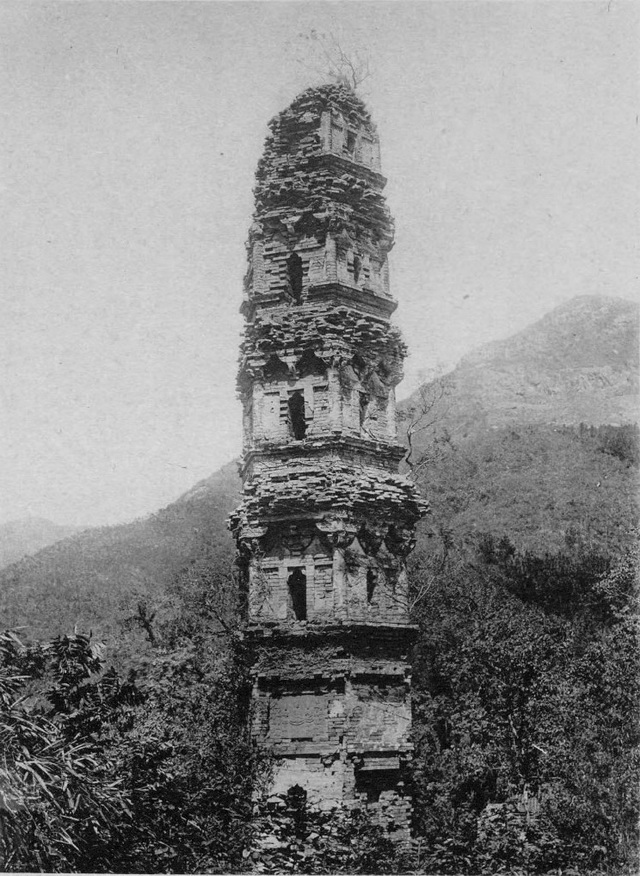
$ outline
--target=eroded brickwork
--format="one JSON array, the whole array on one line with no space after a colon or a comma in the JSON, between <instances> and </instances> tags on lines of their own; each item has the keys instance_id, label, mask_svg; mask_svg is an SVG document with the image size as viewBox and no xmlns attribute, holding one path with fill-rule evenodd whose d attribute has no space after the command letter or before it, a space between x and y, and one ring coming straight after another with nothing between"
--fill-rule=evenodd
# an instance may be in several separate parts
<instances>
[{"instance_id":1,"label":"eroded brickwork","mask_svg":"<svg viewBox=\"0 0 640 876\"><path fill-rule=\"evenodd\" d=\"M393 224L384 198L378 137L364 104L342 84L307 90L273 121L257 171L256 208L247 246L248 264L242 309L247 323L241 348L238 387L244 410L243 501L231 519L248 596L247 632L253 648L253 733L276 757L274 793L285 793L292 785L302 785L311 801L325 807L356 804L369 808L372 819L388 826L399 838L408 835L411 804L405 785L411 753L410 676L408 658L413 632L408 613L405 561L414 543L414 525L427 508L408 480L397 471L404 450L397 445L395 396L406 348L390 317L396 306L389 289L388 253L393 243Z\"/></svg>"}]
</instances>

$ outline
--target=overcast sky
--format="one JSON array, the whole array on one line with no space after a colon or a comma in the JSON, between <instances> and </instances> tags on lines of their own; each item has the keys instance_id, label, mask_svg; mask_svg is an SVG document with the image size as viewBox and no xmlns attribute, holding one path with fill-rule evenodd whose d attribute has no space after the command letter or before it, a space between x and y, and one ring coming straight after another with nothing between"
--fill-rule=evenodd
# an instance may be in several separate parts
<instances>
[{"instance_id":1,"label":"overcast sky","mask_svg":"<svg viewBox=\"0 0 640 876\"><path fill-rule=\"evenodd\" d=\"M240 413L234 386L241 320L238 316L254 175L269 120L315 78L297 62L309 31L333 32L347 50L366 49L375 71L364 92L380 132L389 203L396 219L397 239L391 262L393 292L400 302L396 317L412 350L400 396L436 367L448 368L477 344L509 335L576 294L600 294L633 298L638 271L636 250L638 5L633 3L329 2L193 3L10 3L0 3L0 147L2 158L2 251L0 255L0 429L0 522L31 515L74 524L118 523L157 510L240 452Z\"/></svg>"}]
</instances>

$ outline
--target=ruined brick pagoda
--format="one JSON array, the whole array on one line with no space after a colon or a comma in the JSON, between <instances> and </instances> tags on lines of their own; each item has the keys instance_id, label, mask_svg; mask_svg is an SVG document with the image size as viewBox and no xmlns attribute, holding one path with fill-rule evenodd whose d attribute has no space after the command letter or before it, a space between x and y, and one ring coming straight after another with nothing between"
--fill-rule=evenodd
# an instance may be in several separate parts
<instances>
[{"instance_id":1,"label":"ruined brick pagoda","mask_svg":"<svg viewBox=\"0 0 640 876\"><path fill-rule=\"evenodd\" d=\"M405 450L397 444L395 394L406 350L398 330L389 323L396 304L390 294L387 255L393 244L393 224L383 194L378 136L364 104L347 86L329 85L306 91L273 120L257 172L256 207L248 243L248 267L242 311L247 322L240 357L239 388L244 411L243 501L231 519L247 594L247 634L253 648L253 732L275 754L274 794L300 784L311 802L324 807L357 804L369 807L373 820L407 836L412 804L406 788L411 725L409 649L414 638L407 607L406 557L413 547L415 524L426 508L409 481L397 471Z\"/></svg>"}]
</instances>

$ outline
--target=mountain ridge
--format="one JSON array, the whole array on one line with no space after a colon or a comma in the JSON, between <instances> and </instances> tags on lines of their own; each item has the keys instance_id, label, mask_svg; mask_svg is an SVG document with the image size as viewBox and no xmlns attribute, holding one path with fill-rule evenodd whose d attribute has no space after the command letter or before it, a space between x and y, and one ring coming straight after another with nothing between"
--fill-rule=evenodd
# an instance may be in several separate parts
<instances>
[{"instance_id":1,"label":"mountain ridge","mask_svg":"<svg viewBox=\"0 0 640 876\"><path fill-rule=\"evenodd\" d=\"M580 296L562 304L525 329L507 338L485 344L463 357L452 371L432 382L434 396L443 395L436 412L449 429L460 436L477 430L507 426L510 422L566 425L584 423L592 425L633 423L638 421L639 380L638 328L640 307L627 299L598 296ZM425 388L421 388L398 405L402 412L419 403Z\"/></svg>"}]
</instances>

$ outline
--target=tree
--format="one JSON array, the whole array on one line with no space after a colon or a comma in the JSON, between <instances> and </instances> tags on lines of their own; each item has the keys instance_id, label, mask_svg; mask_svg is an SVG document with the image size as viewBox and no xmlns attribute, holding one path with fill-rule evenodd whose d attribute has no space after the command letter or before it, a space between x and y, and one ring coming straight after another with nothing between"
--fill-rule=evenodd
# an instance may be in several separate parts
<instances>
[{"instance_id":1,"label":"tree","mask_svg":"<svg viewBox=\"0 0 640 876\"><path fill-rule=\"evenodd\" d=\"M0 847L4 869L100 872L232 872L240 868L250 819L251 795L259 760L248 735L246 665L241 641L232 635L213 636L219 625L201 614L191 621L188 599L180 614L159 627L151 661L137 677L133 671L125 681L112 669L105 669L102 649L81 633L58 638L47 644L24 645L10 632L0 638L0 743L4 758L0 773ZM191 575L193 603L201 610L196 583Z\"/></svg>"},{"instance_id":2,"label":"tree","mask_svg":"<svg viewBox=\"0 0 640 876\"><path fill-rule=\"evenodd\" d=\"M0 635L0 749L4 753L0 774L0 849L5 870L92 870L91 862L102 861L108 866L110 850L117 837L119 825L130 815L129 800L103 748L103 736L117 721L117 713L130 703L135 691L109 673L96 679L101 663L98 649L86 635L60 636L47 645L26 647L12 632Z\"/></svg>"},{"instance_id":3,"label":"tree","mask_svg":"<svg viewBox=\"0 0 640 876\"><path fill-rule=\"evenodd\" d=\"M329 79L339 84L344 84L356 92L372 75L371 62L368 52L360 48L348 52L334 32L323 32L312 28L309 32L298 34L299 45L297 53L297 61L306 71L320 78L323 82Z\"/></svg>"},{"instance_id":4,"label":"tree","mask_svg":"<svg viewBox=\"0 0 640 876\"><path fill-rule=\"evenodd\" d=\"M235 872L242 867L242 851L247 844L253 787L263 763L251 740L248 725L249 693L246 656L240 629L240 592L234 576L217 570L215 559L205 554L178 574L168 592L177 610L154 625L154 643L151 658L137 682L145 698L128 733L115 742L117 766L130 800L133 816L125 841L120 845L117 869L131 872Z\"/></svg>"},{"instance_id":5,"label":"tree","mask_svg":"<svg viewBox=\"0 0 640 876\"><path fill-rule=\"evenodd\" d=\"M415 483L421 483L426 470L440 459L445 448L451 448L451 437L448 431L440 426L446 410L446 402L453 388L452 375L446 375L421 385L397 415L403 432L407 450L404 460Z\"/></svg>"},{"instance_id":6,"label":"tree","mask_svg":"<svg viewBox=\"0 0 640 876\"><path fill-rule=\"evenodd\" d=\"M639 800L636 780L639 758L640 662L637 651L637 566L631 556L610 568L586 556L573 558L520 556L506 539L483 539L475 557L453 556L417 616L421 629L414 668L415 794L422 863L427 872L537 872L575 867L581 872L631 866L637 853ZM573 590L564 584L577 570L582 586ZM554 588L566 595L560 601L553 596Z\"/></svg>"}]
</instances>

